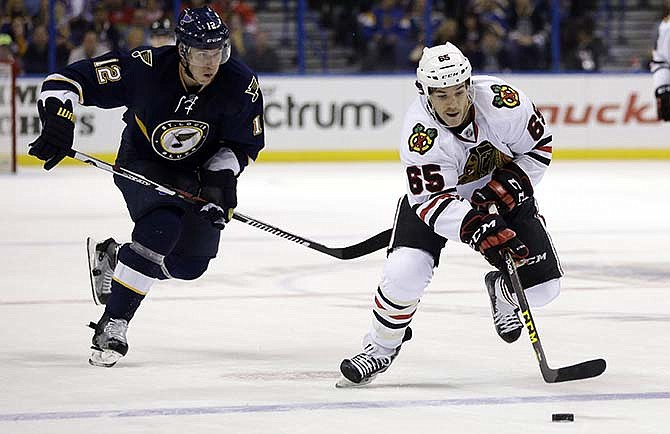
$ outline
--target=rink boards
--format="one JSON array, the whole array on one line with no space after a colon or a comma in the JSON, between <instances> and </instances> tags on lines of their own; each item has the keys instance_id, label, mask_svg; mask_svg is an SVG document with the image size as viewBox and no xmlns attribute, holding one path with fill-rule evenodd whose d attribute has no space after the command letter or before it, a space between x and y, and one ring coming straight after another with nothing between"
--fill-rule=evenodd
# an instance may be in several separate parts
<instances>
[{"instance_id":1,"label":"rink boards","mask_svg":"<svg viewBox=\"0 0 670 434\"><path fill-rule=\"evenodd\" d=\"M397 158L397 150L404 140L399 134L405 110L416 96L413 75L320 75L316 76L260 76L260 82L265 100L266 151L261 155L263 161L311 161L392 160ZM502 76L514 88L522 89L536 104L553 128L555 157L564 159L617 158L670 158L669 125L657 121L650 74L515 74ZM123 126L121 119L123 109L104 110L81 106L78 111L78 130L75 147L103 158L111 158L116 151ZM18 79L17 99L18 105L19 163L34 164L35 160L25 155L26 146L39 132L39 119L35 108L42 78ZM0 129L7 129L8 123L3 119Z\"/></svg>"}]
</instances>

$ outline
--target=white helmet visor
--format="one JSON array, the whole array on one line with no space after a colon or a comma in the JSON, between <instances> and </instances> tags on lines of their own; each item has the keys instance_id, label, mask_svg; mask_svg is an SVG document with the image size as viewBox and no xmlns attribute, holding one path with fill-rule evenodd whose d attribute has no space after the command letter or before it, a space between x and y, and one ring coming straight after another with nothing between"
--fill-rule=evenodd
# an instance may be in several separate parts
<instances>
[{"instance_id":1,"label":"white helmet visor","mask_svg":"<svg viewBox=\"0 0 670 434\"><path fill-rule=\"evenodd\" d=\"M191 47L186 51L186 60L190 66L205 67L217 66L224 63L224 54L223 52L225 47L218 49L203 49Z\"/></svg>"}]
</instances>

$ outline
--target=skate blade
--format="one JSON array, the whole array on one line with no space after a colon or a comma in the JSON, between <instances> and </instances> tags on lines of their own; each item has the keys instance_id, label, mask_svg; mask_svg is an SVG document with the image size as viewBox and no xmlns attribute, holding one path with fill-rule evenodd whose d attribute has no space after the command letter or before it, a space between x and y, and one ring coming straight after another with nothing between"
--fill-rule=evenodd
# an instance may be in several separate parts
<instances>
[{"instance_id":1,"label":"skate blade","mask_svg":"<svg viewBox=\"0 0 670 434\"><path fill-rule=\"evenodd\" d=\"M93 366L102 367L113 367L123 355L115 351L111 350L103 350L97 347L92 346L91 348L93 351L89 359L89 364Z\"/></svg>"},{"instance_id":2,"label":"skate blade","mask_svg":"<svg viewBox=\"0 0 670 434\"><path fill-rule=\"evenodd\" d=\"M86 244L89 269L89 274L92 297L96 305L102 305L96 293L95 288L95 277L93 273L95 261L95 257L96 253L95 249L97 242L93 239L91 237L87 237Z\"/></svg>"},{"instance_id":3,"label":"skate blade","mask_svg":"<svg viewBox=\"0 0 670 434\"><path fill-rule=\"evenodd\" d=\"M374 378L374 377L363 380L359 383L355 383L343 376L341 376L339 380L336 382L335 387L338 388L356 388L363 387L371 383Z\"/></svg>"}]
</instances>

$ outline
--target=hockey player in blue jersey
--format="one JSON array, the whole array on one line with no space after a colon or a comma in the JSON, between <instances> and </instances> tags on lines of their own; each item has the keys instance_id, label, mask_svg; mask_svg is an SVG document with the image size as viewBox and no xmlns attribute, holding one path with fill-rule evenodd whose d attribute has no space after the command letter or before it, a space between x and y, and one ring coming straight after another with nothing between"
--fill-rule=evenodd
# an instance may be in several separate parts
<instances>
[{"instance_id":1,"label":"hockey player in blue jersey","mask_svg":"<svg viewBox=\"0 0 670 434\"><path fill-rule=\"evenodd\" d=\"M99 244L89 238L87 245L94 297L97 303L106 305L102 316L94 327L92 354L89 361L92 365L110 367L128 352L126 333L128 324L155 281L171 278L189 280L198 278L206 271L209 261L217 255L221 230L230 219L237 204L237 178L250 161L254 161L264 146L263 101L256 75L244 64L230 55L229 29L209 6L185 10L180 14L175 31L177 44L157 48L140 47L129 52L111 52L96 58L74 63L46 78L38 102L38 109L43 127L40 135L30 146L29 153L45 162L44 167L48 171L62 160L73 145L75 121L73 109L78 104L103 108L126 107L123 119L126 125L122 135L116 163L148 178L200 196L210 201L207 205L197 207L174 197L164 195L116 175L114 181L124 198L134 225L130 243L120 244L111 238Z\"/></svg>"}]
</instances>

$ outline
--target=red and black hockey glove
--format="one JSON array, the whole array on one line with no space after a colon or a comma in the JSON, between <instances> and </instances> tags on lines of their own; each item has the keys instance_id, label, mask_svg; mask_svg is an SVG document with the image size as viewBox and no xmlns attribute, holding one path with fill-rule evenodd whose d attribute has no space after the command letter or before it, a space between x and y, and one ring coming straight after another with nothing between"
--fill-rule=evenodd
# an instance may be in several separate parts
<instances>
[{"instance_id":1,"label":"red and black hockey glove","mask_svg":"<svg viewBox=\"0 0 670 434\"><path fill-rule=\"evenodd\" d=\"M502 269L504 262L501 252L504 250L509 250L515 260L526 258L529 253L527 246L520 241L516 234L512 229L508 228L504 220L499 215L489 214L476 210L472 210L467 214L462 223L460 236L462 242L469 244L472 248L480 252L490 264L499 269Z\"/></svg>"},{"instance_id":2,"label":"red and black hockey glove","mask_svg":"<svg viewBox=\"0 0 670 434\"><path fill-rule=\"evenodd\" d=\"M72 102L68 100L64 102L54 97L48 97L45 102L38 101L38 111L42 124L42 130L40 135L36 140L29 144L29 154L34 156L45 162L44 169L50 170L63 160L73 145L75 118L73 112Z\"/></svg>"},{"instance_id":3,"label":"red and black hockey glove","mask_svg":"<svg viewBox=\"0 0 670 434\"><path fill-rule=\"evenodd\" d=\"M657 111L658 119L664 121L670 121L670 85L664 85L659 87L655 90L655 94L657 102Z\"/></svg>"},{"instance_id":4,"label":"red and black hockey glove","mask_svg":"<svg viewBox=\"0 0 670 434\"><path fill-rule=\"evenodd\" d=\"M501 214L505 214L511 211L519 205L532 197L534 193L533 187L528 176L517 164L510 162L503 166L494 170L492 174L492 179L483 187L474 191L471 200L472 206L481 211L487 212L488 208L491 204L495 204Z\"/></svg>"},{"instance_id":5,"label":"red and black hockey glove","mask_svg":"<svg viewBox=\"0 0 670 434\"><path fill-rule=\"evenodd\" d=\"M201 173L201 184L202 186L200 196L210 202L199 209L200 215L211 223L216 229L223 229L225 225L232 217L234 209L237 205L237 196L236 192L237 184L237 179L232 170L210 171L204 169Z\"/></svg>"}]
</instances>

